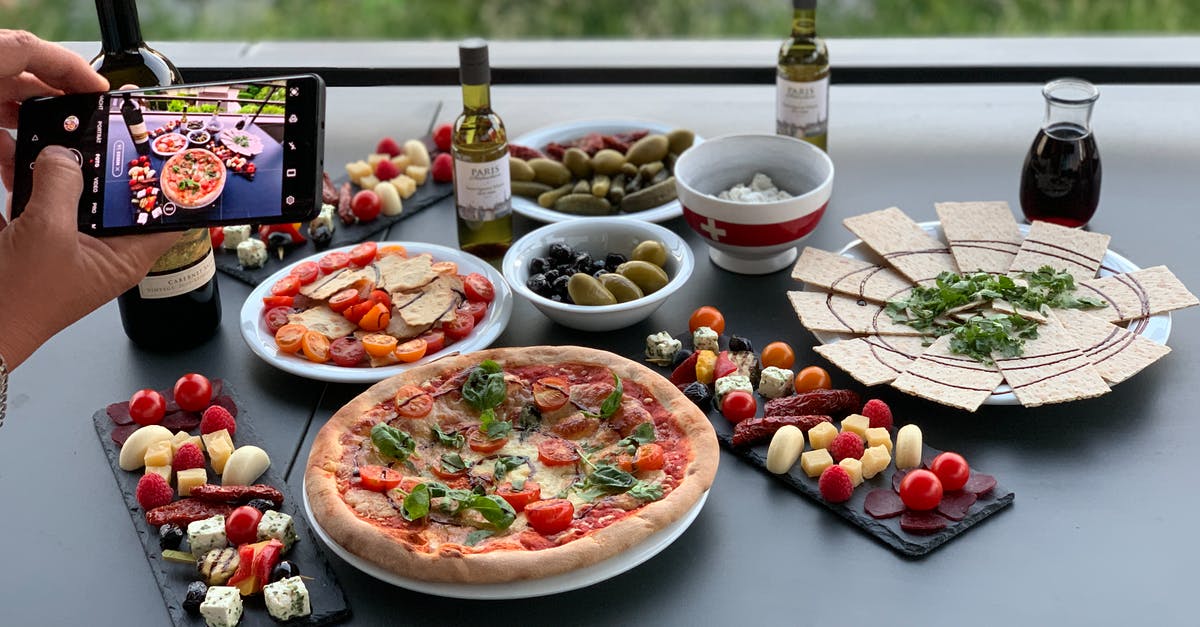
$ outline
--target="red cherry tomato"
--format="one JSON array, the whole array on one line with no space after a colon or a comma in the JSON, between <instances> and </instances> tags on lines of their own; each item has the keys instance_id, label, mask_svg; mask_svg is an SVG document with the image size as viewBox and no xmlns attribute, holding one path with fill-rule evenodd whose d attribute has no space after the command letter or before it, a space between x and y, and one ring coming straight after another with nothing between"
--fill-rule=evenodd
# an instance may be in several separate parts
<instances>
[{"instance_id":1,"label":"red cherry tomato","mask_svg":"<svg viewBox=\"0 0 1200 627\"><path fill-rule=\"evenodd\" d=\"M473 315L468 312L461 311L457 311L454 320L443 325L443 330L448 338L455 341L462 339L469 335L474 328L475 322Z\"/></svg>"},{"instance_id":2,"label":"red cherry tomato","mask_svg":"<svg viewBox=\"0 0 1200 627\"><path fill-rule=\"evenodd\" d=\"M343 312L343 316L358 325L362 319L369 312L378 304L373 301L368 300L359 302L350 307L346 308Z\"/></svg>"},{"instance_id":3,"label":"red cherry tomato","mask_svg":"<svg viewBox=\"0 0 1200 627\"><path fill-rule=\"evenodd\" d=\"M320 274L320 269L316 261L305 261L293 267L289 274L297 278L301 285L307 285L312 283L317 279Z\"/></svg>"},{"instance_id":4,"label":"red cherry tomato","mask_svg":"<svg viewBox=\"0 0 1200 627\"><path fill-rule=\"evenodd\" d=\"M565 440L557 438L552 438L543 440L538 443L538 457L541 462L548 466L562 466L574 464L579 458L579 454L576 448L571 444Z\"/></svg>"},{"instance_id":5,"label":"red cherry tomato","mask_svg":"<svg viewBox=\"0 0 1200 627\"><path fill-rule=\"evenodd\" d=\"M689 330L694 333L696 329L703 327L707 327L719 334L723 334L725 327L725 319L719 310L711 306L702 306L694 311L691 315L689 321Z\"/></svg>"},{"instance_id":6,"label":"red cherry tomato","mask_svg":"<svg viewBox=\"0 0 1200 627\"><path fill-rule=\"evenodd\" d=\"M508 438L504 437L493 439L488 438L486 434L480 429L476 428L472 428L467 440L468 446L474 451L485 454L490 454L500 450L508 443Z\"/></svg>"},{"instance_id":7,"label":"red cherry tomato","mask_svg":"<svg viewBox=\"0 0 1200 627\"><path fill-rule=\"evenodd\" d=\"M722 414L730 421L736 423L746 419L754 417L757 411L757 403L752 394L742 390L735 390L725 394L722 400L721 409Z\"/></svg>"},{"instance_id":8,"label":"red cherry tomato","mask_svg":"<svg viewBox=\"0 0 1200 627\"><path fill-rule=\"evenodd\" d=\"M401 387L396 393L394 398L398 415L408 418L420 418L429 414L433 406L433 397L419 386L409 384Z\"/></svg>"},{"instance_id":9,"label":"red cherry tomato","mask_svg":"<svg viewBox=\"0 0 1200 627\"><path fill-rule=\"evenodd\" d=\"M495 291L492 282L483 275L478 273L471 273L466 276L463 281L464 285L464 290L468 300L476 302L485 302L489 303L494 299Z\"/></svg>"},{"instance_id":10,"label":"red cherry tomato","mask_svg":"<svg viewBox=\"0 0 1200 627\"><path fill-rule=\"evenodd\" d=\"M767 367L772 366L784 369L791 369L795 361L795 355L793 349L786 343L781 341L778 341L767 344L763 349L761 355L761 362L763 367Z\"/></svg>"},{"instance_id":11,"label":"red cherry tomato","mask_svg":"<svg viewBox=\"0 0 1200 627\"><path fill-rule=\"evenodd\" d=\"M510 504L517 513L522 512L531 503L540 499L541 495L540 486L536 482L527 480L521 490L516 490L511 482L506 482L500 485L496 490L496 495L501 497Z\"/></svg>"},{"instance_id":12,"label":"red cherry tomato","mask_svg":"<svg viewBox=\"0 0 1200 627\"><path fill-rule=\"evenodd\" d=\"M322 273L329 274L348 266L350 262L350 258L348 254L343 252L331 252L318 260L318 266Z\"/></svg>"},{"instance_id":13,"label":"red cherry tomato","mask_svg":"<svg viewBox=\"0 0 1200 627\"><path fill-rule=\"evenodd\" d=\"M441 461L435 461L429 466L429 470L438 477L445 480L451 480L465 477L468 471L468 467L460 470L453 470L444 466Z\"/></svg>"},{"instance_id":14,"label":"red cherry tomato","mask_svg":"<svg viewBox=\"0 0 1200 627\"><path fill-rule=\"evenodd\" d=\"M794 382L794 388L797 393L804 393L820 389L823 390L831 389L831 378L827 371L817 366L809 366L800 370L795 377Z\"/></svg>"},{"instance_id":15,"label":"red cherry tomato","mask_svg":"<svg viewBox=\"0 0 1200 627\"><path fill-rule=\"evenodd\" d=\"M295 302L295 298L292 296L282 296L274 295L263 297L264 307L270 308L279 307L292 307Z\"/></svg>"},{"instance_id":16,"label":"red cherry tomato","mask_svg":"<svg viewBox=\"0 0 1200 627\"><path fill-rule=\"evenodd\" d=\"M223 227L210 227L209 229L212 248L219 248L223 245L224 237L224 232ZM136 167L137 161L135 160L130 162L130 167Z\"/></svg>"},{"instance_id":17,"label":"red cherry tomato","mask_svg":"<svg viewBox=\"0 0 1200 627\"><path fill-rule=\"evenodd\" d=\"M162 394L152 389L142 389L133 394L129 402L129 413L134 422L143 426L160 423L164 417L167 403Z\"/></svg>"},{"instance_id":18,"label":"red cherry tomato","mask_svg":"<svg viewBox=\"0 0 1200 627\"><path fill-rule=\"evenodd\" d=\"M189 373L181 377L176 383L173 389L173 396L180 408L189 411L201 411L207 408L211 402L212 392L212 386L208 378L196 373Z\"/></svg>"},{"instance_id":19,"label":"red cherry tomato","mask_svg":"<svg viewBox=\"0 0 1200 627\"><path fill-rule=\"evenodd\" d=\"M361 300L361 296L358 290L354 288L347 288L338 292L329 298L328 305L334 312L341 313L351 306L358 304Z\"/></svg>"},{"instance_id":20,"label":"red cherry tomato","mask_svg":"<svg viewBox=\"0 0 1200 627\"><path fill-rule=\"evenodd\" d=\"M944 452L935 457L930 465L930 469L940 480L945 491L954 491L962 489L970 477L970 469L968 463L961 455L951 452Z\"/></svg>"},{"instance_id":21,"label":"red cherry tomato","mask_svg":"<svg viewBox=\"0 0 1200 627\"><path fill-rule=\"evenodd\" d=\"M665 456L662 446L656 443L648 443L638 447L635 455L621 454L618 459L618 467L627 472L633 472L661 470L665 464Z\"/></svg>"},{"instance_id":22,"label":"red cherry tomato","mask_svg":"<svg viewBox=\"0 0 1200 627\"><path fill-rule=\"evenodd\" d=\"M445 346L445 335L442 331L432 330L418 336L418 339L424 340L426 344L426 349L425 354L433 354L442 350Z\"/></svg>"},{"instance_id":23,"label":"red cherry tomato","mask_svg":"<svg viewBox=\"0 0 1200 627\"><path fill-rule=\"evenodd\" d=\"M469 301L462 304L459 308L460 311L469 312L477 325L485 316L488 308L488 304L483 302L473 302Z\"/></svg>"},{"instance_id":24,"label":"red cherry tomato","mask_svg":"<svg viewBox=\"0 0 1200 627\"><path fill-rule=\"evenodd\" d=\"M570 500L564 499L549 499L528 504L523 511L531 527L543 535L552 535L563 531L569 527L574 517L574 507Z\"/></svg>"},{"instance_id":25,"label":"red cherry tomato","mask_svg":"<svg viewBox=\"0 0 1200 627\"><path fill-rule=\"evenodd\" d=\"M257 541L257 529L263 515L261 511L254 507L244 505L233 510L225 521L225 531L227 539L232 546L237 546Z\"/></svg>"},{"instance_id":26,"label":"red cherry tomato","mask_svg":"<svg viewBox=\"0 0 1200 627\"><path fill-rule=\"evenodd\" d=\"M270 289L272 295L279 296L294 296L298 294L301 285L299 279L292 275L288 275L276 282Z\"/></svg>"},{"instance_id":27,"label":"red cherry tomato","mask_svg":"<svg viewBox=\"0 0 1200 627\"><path fill-rule=\"evenodd\" d=\"M392 303L390 295L386 291L378 289L373 289L368 296L368 299L374 302L382 304L389 308L391 307Z\"/></svg>"},{"instance_id":28,"label":"red cherry tomato","mask_svg":"<svg viewBox=\"0 0 1200 627\"><path fill-rule=\"evenodd\" d=\"M934 473L923 469L917 469L909 472L900 483L900 496L906 507L913 510L924 511L935 509L942 499L943 493L942 483Z\"/></svg>"},{"instance_id":29,"label":"red cherry tomato","mask_svg":"<svg viewBox=\"0 0 1200 627\"><path fill-rule=\"evenodd\" d=\"M269 331L273 335L281 328L290 322L288 317L293 313L293 308L280 306L268 309L264 312L263 317Z\"/></svg>"},{"instance_id":30,"label":"red cherry tomato","mask_svg":"<svg viewBox=\"0 0 1200 627\"><path fill-rule=\"evenodd\" d=\"M368 190L361 190L354 195L351 201L351 210L355 217L361 222L368 222L372 221L378 217L382 210L382 201L374 191Z\"/></svg>"},{"instance_id":31,"label":"red cherry tomato","mask_svg":"<svg viewBox=\"0 0 1200 627\"><path fill-rule=\"evenodd\" d=\"M361 486L365 489L380 492L385 492L399 486L403 480L403 476L400 472L386 466L372 465L368 465L359 467L359 475Z\"/></svg>"},{"instance_id":32,"label":"red cherry tomato","mask_svg":"<svg viewBox=\"0 0 1200 627\"><path fill-rule=\"evenodd\" d=\"M366 357L366 353L361 341L352 336L347 336L331 341L329 349L332 360L337 366L350 367L355 366L363 362Z\"/></svg>"},{"instance_id":33,"label":"red cherry tomato","mask_svg":"<svg viewBox=\"0 0 1200 627\"><path fill-rule=\"evenodd\" d=\"M533 399L540 412L551 412L564 406L568 402L570 384L566 379L559 377L545 377L535 382L533 386Z\"/></svg>"},{"instance_id":34,"label":"red cherry tomato","mask_svg":"<svg viewBox=\"0 0 1200 627\"><path fill-rule=\"evenodd\" d=\"M364 267L374 262L377 256L378 247L375 241L366 241L352 248L349 252L350 262L353 266L360 267Z\"/></svg>"},{"instance_id":35,"label":"red cherry tomato","mask_svg":"<svg viewBox=\"0 0 1200 627\"><path fill-rule=\"evenodd\" d=\"M451 123L441 123L434 129L433 138L435 144L438 150L445 152L450 151L451 147L453 130Z\"/></svg>"}]
</instances>

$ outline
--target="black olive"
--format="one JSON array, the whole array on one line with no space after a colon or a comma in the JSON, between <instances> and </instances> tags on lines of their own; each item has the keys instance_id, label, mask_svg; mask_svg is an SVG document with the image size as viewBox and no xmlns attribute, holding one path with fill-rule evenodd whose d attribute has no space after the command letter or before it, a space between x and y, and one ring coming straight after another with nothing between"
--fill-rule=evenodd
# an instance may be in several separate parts
<instances>
[{"instance_id":1,"label":"black olive","mask_svg":"<svg viewBox=\"0 0 1200 627\"><path fill-rule=\"evenodd\" d=\"M177 550L180 546L185 533L179 525L173 524L167 524L160 527L159 531L160 537L159 541L161 550Z\"/></svg>"},{"instance_id":2,"label":"black olive","mask_svg":"<svg viewBox=\"0 0 1200 627\"><path fill-rule=\"evenodd\" d=\"M599 272L603 272L607 271L604 261L599 259L594 259L591 265L590 272L594 273Z\"/></svg>"},{"instance_id":3,"label":"black olive","mask_svg":"<svg viewBox=\"0 0 1200 627\"><path fill-rule=\"evenodd\" d=\"M203 602L206 596L209 587L202 581L193 581L188 586L185 598L182 604L183 608L190 614L195 615L199 615L200 606Z\"/></svg>"},{"instance_id":4,"label":"black olive","mask_svg":"<svg viewBox=\"0 0 1200 627\"><path fill-rule=\"evenodd\" d=\"M692 355L693 351L688 349L681 349L675 353L672 363L672 368L677 368L687 359Z\"/></svg>"},{"instance_id":5,"label":"black olive","mask_svg":"<svg viewBox=\"0 0 1200 627\"><path fill-rule=\"evenodd\" d=\"M545 257L535 257L529 261L529 270L530 274L536 274L543 273L552 266L549 259Z\"/></svg>"},{"instance_id":6,"label":"black olive","mask_svg":"<svg viewBox=\"0 0 1200 627\"><path fill-rule=\"evenodd\" d=\"M617 267L628 260L625 255L618 253L608 253L605 258L604 263L606 269L610 272L615 272Z\"/></svg>"},{"instance_id":7,"label":"black olive","mask_svg":"<svg viewBox=\"0 0 1200 627\"><path fill-rule=\"evenodd\" d=\"M527 280L526 287L536 294L544 296L550 291L550 284L547 280L546 276L542 274L533 274Z\"/></svg>"},{"instance_id":8,"label":"black olive","mask_svg":"<svg viewBox=\"0 0 1200 627\"><path fill-rule=\"evenodd\" d=\"M263 513L277 508L273 501L266 499L257 498L249 501L246 505L253 507Z\"/></svg>"},{"instance_id":9,"label":"black olive","mask_svg":"<svg viewBox=\"0 0 1200 627\"><path fill-rule=\"evenodd\" d=\"M729 344L729 351L734 352L753 352L753 348L749 339L740 336L734 335L730 337Z\"/></svg>"},{"instance_id":10,"label":"black olive","mask_svg":"<svg viewBox=\"0 0 1200 627\"><path fill-rule=\"evenodd\" d=\"M707 386L698 382L694 382L687 385L683 391L684 395L702 410L706 411L710 408L712 401L712 394Z\"/></svg>"},{"instance_id":11,"label":"black olive","mask_svg":"<svg viewBox=\"0 0 1200 627\"><path fill-rule=\"evenodd\" d=\"M276 231L269 234L268 235L266 243L268 247L274 249L291 245L292 243L292 237L286 233Z\"/></svg>"},{"instance_id":12,"label":"black olive","mask_svg":"<svg viewBox=\"0 0 1200 627\"><path fill-rule=\"evenodd\" d=\"M552 301L561 303L566 302L567 302L562 296L556 293L549 297Z\"/></svg>"},{"instance_id":13,"label":"black olive","mask_svg":"<svg viewBox=\"0 0 1200 627\"><path fill-rule=\"evenodd\" d=\"M549 247L549 256L551 260L558 264L568 263L572 258L575 253L570 246L562 243L552 243Z\"/></svg>"},{"instance_id":14,"label":"black olive","mask_svg":"<svg viewBox=\"0 0 1200 627\"><path fill-rule=\"evenodd\" d=\"M321 224L314 230L310 228L310 238L317 249L322 249L326 247L331 243L333 235L331 230L326 224Z\"/></svg>"},{"instance_id":15,"label":"black olive","mask_svg":"<svg viewBox=\"0 0 1200 627\"><path fill-rule=\"evenodd\" d=\"M557 278L553 283L554 292L562 296L565 300L565 302L573 302L569 299L568 288L570 277L565 275Z\"/></svg>"},{"instance_id":16,"label":"black olive","mask_svg":"<svg viewBox=\"0 0 1200 627\"><path fill-rule=\"evenodd\" d=\"M300 569L295 563L289 560L282 560L275 565L272 569L269 577L270 583L274 583L283 579L300 575Z\"/></svg>"},{"instance_id":17,"label":"black olive","mask_svg":"<svg viewBox=\"0 0 1200 627\"><path fill-rule=\"evenodd\" d=\"M562 275L557 269L552 268L548 270L544 273L544 277L547 282L551 284Z\"/></svg>"},{"instance_id":18,"label":"black olive","mask_svg":"<svg viewBox=\"0 0 1200 627\"><path fill-rule=\"evenodd\" d=\"M583 252L578 252L573 256L571 264L576 271L586 273L591 271L592 259L589 253Z\"/></svg>"}]
</instances>

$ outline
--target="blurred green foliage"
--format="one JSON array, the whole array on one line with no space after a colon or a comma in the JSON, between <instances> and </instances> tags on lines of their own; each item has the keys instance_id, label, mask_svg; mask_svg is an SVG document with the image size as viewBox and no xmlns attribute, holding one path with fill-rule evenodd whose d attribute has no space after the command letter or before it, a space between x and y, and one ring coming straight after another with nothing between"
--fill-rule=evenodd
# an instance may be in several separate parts
<instances>
[{"instance_id":1,"label":"blurred green foliage","mask_svg":"<svg viewBox=\"0 0 1200 627\"><path fill-rule=\"evenodd\" d=\"M249 41L292 39L451 39L476 35L495 39L602 38L781 38L790 25L790 1L779 0L139 0L144 33L149 40L216 40ZM1200 31L1200 11L1194 10L1197 0L824 0L819 9L819 31L829 37L1064 34L1073 33L1183 33ZM50 40L97 40L99 36L93 1L81 0L0 0L0 25L30 30Z\"/></svg>"}]
</instances>

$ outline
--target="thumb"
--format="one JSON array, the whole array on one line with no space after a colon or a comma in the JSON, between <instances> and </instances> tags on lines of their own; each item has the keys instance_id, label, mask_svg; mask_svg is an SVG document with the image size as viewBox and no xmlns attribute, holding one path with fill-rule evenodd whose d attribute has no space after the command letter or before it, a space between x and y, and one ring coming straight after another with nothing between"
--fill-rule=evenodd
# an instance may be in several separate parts
<instances>
[{"instance_id":1,"label":"thumb","mask_svg":"<svg viewBox=\"0 0 1200 627\"><path fill-rule=\"evenodd\" d=\"M46 223L56 230L76 231L78 222L78 206L83 187L83 179L79 163L71 151L59 146L48 146L41 151L36 161L33 174L31 195L25 214Z\"/></svg>"}]
</instances>

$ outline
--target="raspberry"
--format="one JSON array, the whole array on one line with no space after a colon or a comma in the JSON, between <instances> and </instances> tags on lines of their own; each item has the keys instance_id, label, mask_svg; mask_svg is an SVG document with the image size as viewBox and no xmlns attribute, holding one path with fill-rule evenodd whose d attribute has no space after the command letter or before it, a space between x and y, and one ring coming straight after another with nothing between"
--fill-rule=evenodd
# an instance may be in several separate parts
<instances>
[{"instance_id":1,"label":"raspberry","mask_svg":"<svg viewBox=\"0 0 1200 627\"><path fill-rule=\"evenodd\" d=\"M136 498L143 509L147 511L171 503L173 496L173 491L165 479L157 473L148 473L141 477L135 491Z\"/></svg>"},{"instance_id":2,"label":"raspberry","mask_svg":"<svg viewBox=\"0 0 1200 627\"><path fill-rule=\"evenodd\" d=\"M173 459L172 465L175 472L183 470L205 467L205 458L198 446L193 443L189 442L180 446L176 452Z\"/></svg>"},{"instance_id":3,"label":"raspberry","mask_svg":"<svg viewBox=\"0 0 1200 627\"><path fill-rule=\"evenodd\" d=\"M442 183L447 183L453 181L453 159L449 153L441 153L434 159L430 174L435 182Z\"/></svg>"},{"instance_id":4,"label":"raspberry","mask_svg":"<svg viewBox=\"0 0 1200 627\"><path fill-rule=\"evenodd\" d=\"M867 401L860 413L870 419L869 427L874 428L881 427L891 429L893 425L893 419L891 411L887 404L878 399L872 399Z\"/></svg>"},{"instance_id":5,"label":"raspberry","mask_svg":"<svg viewBox=\"0 0 1200 627\"><path fill-rule=\"evenodd\" d=\"M206 435L210 433L224 429L229 431L230 436L234 436L236 429L236 423L230 412L223 407L218 405L214 405L207 408L203 413L200 425L201 433Z\"/></svg>"},{"instance_id":6,"label":"raspberry","mask_svg":"<svg viewBox=\"0 0 1200 627\"><path fill-rule=\"evenodd\" d=\"M396 165L389 160L385 159L379 161L376 166L374 173L377 179L381 181L389 181L399 176L400 172Z\"/></svg>"},{"instance_id":7,"label":"raspberry","mask_svg":"<svg viewBox=\"0 0 1200 627\"><path fill-rule=\"evenodd\" d=\"M451 148L453 130L451 123L442 123L435 128L433 134L433 139L439 151L449 152Z\"/></svg>"},{"instance_id":8,"label":"raspberry","mask_svg":"<svg viewBox=\"0 0 1200 627\"><path fill-rule=\"evenodd\" d=\"M375 152L378 154L386 154L390 157L395 157L403 153L395 139L389 137L385 137L378 142Z\"/></svg>"},{"instance_id":9,"label":"raspberry","mask_svg":"<svg viewBox=\"0 0 1200 627\"><path fill-rule=\"evenodd\" d=\"M828 448L830 454L836 463L847 458L860 459L864 452L864 444L862 439L858 434L847 431L841 433L836 436Z\"/></svg>"},{"instance_id":10,"label":"raspberry","mask_svg":"<svg viewBox=\"0 0 1200 627\"><path fill-rule=\"evenodd\" d=\"M854 489L852 481L847 471L839 465L833 465L825 469L819 477L819 489L823 498L830 503L843 503L850 499Z\"/></svg>"}]
</instances>

